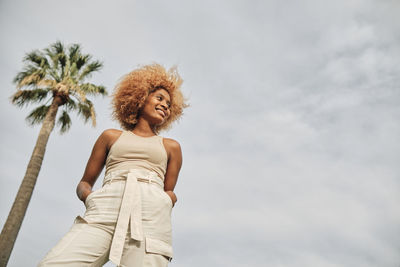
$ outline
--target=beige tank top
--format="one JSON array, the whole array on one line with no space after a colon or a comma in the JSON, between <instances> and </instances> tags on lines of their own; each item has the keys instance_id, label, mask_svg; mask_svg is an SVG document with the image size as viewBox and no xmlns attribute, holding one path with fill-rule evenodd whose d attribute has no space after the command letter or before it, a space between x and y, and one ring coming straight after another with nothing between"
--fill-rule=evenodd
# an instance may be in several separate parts
<instances>
[{"instance_id":1,"label":"beige tank top","mask_svg":"<svg viewBox=\"0 0 400 267\"><path fill-rule=\"evenodd\" d=\"M123 131L119 137L111 147L107 156L106 163L106 175L110 172L118 170L140 169L144 169L156 172L164 181L164 176L166 171L168 158L167 153L163 144L163 137L159 136L143 137L136 135L130 131Z\"/></svg>"}]
</instances>

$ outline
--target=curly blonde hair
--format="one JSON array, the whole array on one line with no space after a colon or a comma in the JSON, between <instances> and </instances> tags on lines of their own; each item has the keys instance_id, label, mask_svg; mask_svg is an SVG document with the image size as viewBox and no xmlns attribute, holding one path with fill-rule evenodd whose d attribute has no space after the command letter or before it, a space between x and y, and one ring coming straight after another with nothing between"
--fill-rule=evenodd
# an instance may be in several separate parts
<instances>
[{"instance_id":1,"label":"curly blonde hair","mask_svg":"<svg viewBox=\"0 0 400 267\"><path fill-rule=\"evenodd\" d=\"M137 123L140 111L144 104L149 94L159 89L164 89L169 93L171 100L171 104L170 108L171 114L163 124L155 126L154 130L157 134L162 130L170 128L172 122L178 120L183 113L183 109L188 106L186 103L180 88L183 81L179 75L175 67L168 70L168 71L162 66L158 64L152 64L143 66L123 76L114 89L112 104L113 108L113 118L120 122L122 128L126 130L132 130Z\"/></svg>"}]
</instances>

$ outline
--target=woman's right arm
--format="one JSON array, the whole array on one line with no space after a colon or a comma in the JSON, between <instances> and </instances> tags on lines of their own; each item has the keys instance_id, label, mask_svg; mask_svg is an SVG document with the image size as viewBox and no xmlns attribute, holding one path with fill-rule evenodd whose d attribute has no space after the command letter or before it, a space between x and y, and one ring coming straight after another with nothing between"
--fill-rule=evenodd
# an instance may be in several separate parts
<instances>
[{"instance_id":1,"label":"woman's right arm","mask_svg":"<svg viewBox=\"0 0 400 267\"><path fill-rule=\"evenodd\" d=\"M109 129L104 131L99 137L95 143L92 152L88 161L82 178L77 187L76 192L78 197L81 201L85 202L87 196L92 192L92 188L95 183L105 164L108 152L111 145L118 137L121 131L113 129Z\"/></svg>"}]
</instances>

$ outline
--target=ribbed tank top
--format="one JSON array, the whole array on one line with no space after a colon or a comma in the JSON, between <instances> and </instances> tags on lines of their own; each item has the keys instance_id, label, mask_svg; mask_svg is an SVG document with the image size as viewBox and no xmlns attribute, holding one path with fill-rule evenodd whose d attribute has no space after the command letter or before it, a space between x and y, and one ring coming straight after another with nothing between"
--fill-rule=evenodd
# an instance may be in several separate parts
<instances>
[{"instance_id":1,"label":"ribbed tank top","mask_svg":"<svg viewBox=\"0 0 400 267\"><path fill-rule=\"evenodd\" d=\"M166 171L168 158L163 142L163 137L159 136L143 137L136 135L130 131L123 131L119 137L111 147L107 156L106 163L106 176L110 171L134 169L140 168L156 172L163 180Z\"/></svg>"}]
</instances>

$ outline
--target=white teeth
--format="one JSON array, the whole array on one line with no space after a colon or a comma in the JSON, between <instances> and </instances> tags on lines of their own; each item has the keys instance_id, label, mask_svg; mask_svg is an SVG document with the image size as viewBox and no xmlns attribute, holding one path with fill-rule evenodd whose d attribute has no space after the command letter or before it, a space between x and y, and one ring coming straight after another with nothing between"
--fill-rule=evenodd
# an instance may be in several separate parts
<instances>
[{"instance_id":1,"label":"white teeth","mask_svg":"<svg viewBox=\"0 0 400 267\"><path fill-rule=\"evenodd\" d=\"M164 118L165 116L164 110L163 112L161 109L157 109L156 107L156 109L160 115L161 114Z\"/></svg>"}]
</instances>

